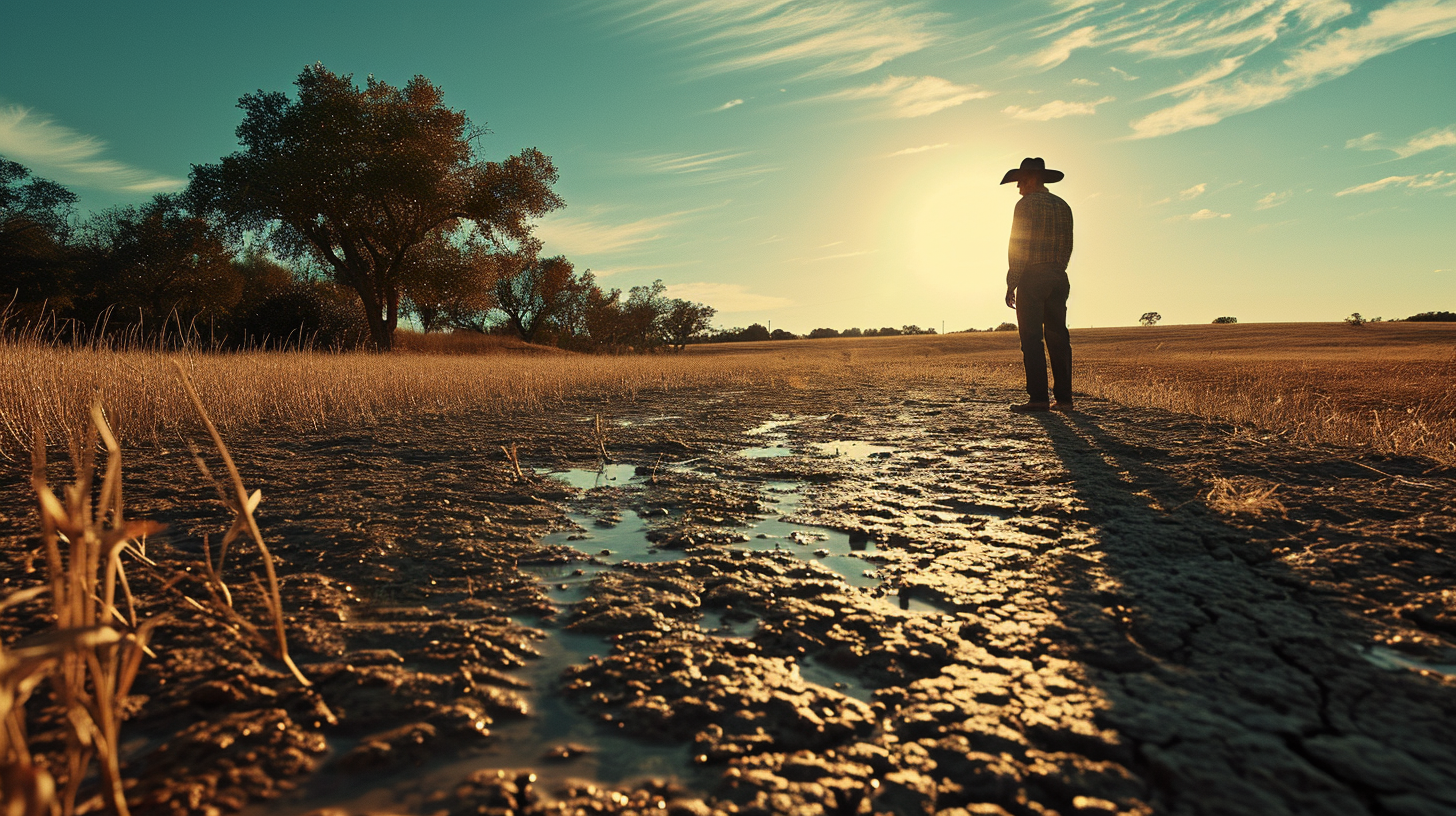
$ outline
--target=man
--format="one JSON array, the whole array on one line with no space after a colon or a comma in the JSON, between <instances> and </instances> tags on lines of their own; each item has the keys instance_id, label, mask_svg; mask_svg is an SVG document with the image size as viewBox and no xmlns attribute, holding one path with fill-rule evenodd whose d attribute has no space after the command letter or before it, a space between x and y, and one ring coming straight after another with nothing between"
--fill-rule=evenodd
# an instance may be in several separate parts
<instances>
[{"instance_id":1,"label":"man","mask_svg":"<svg viewBox=\"0 0 1456 816\"><path fill-rule=\"evenodd\" d=\"M1061 171L1048 170L1042 157L1023 159L1019 168L1008 171L1000 184L1016 181L1021 197L1015 208L1011 233L1005 303L1016 310L1029 402L1011 406L1012 412L1025 413L1053 410L1072 411L1070 339L1066 323L1066 304L1070 289L1066 269L1073 248L1073 219L1069 205L1044 187L1065 177ZM1046 357L1050 357L1055 403L1048 401ZM1041 347L1045 339L1046 356Z\"/></svg>"}]
</instances>

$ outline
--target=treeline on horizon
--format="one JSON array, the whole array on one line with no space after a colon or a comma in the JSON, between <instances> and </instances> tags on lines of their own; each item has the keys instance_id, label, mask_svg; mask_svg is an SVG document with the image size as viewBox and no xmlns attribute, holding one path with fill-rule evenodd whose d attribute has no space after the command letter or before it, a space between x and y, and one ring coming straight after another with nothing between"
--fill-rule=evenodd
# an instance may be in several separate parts
<instances>
[{"instance_id":1,"label":"treeline on horizon","mask_svg":"<svg viewBox=\"0 0 1456 816\"><path fill-rule=\"evenodd\" d=\"M74 192L0 156L0 323L58 340L170 342L222 349L289 346L389 350L403 318L426 330L516 335L523 341L585 351L639 352L681 347L712 330L713 307L667 296L662 281L622 291L599 286L590 270L579 271L565 256L544 257L531 230L533 219L565 205L552 188L558 177L550 158L532 147L498 162L479 159L475 144L484 131L444 104L440 89L421 76L398 88L369 77L364 87L315 63L298 75L296 96L262 91L241 98L240 150L214 164L194 165L186 190L77 219Z\"/></svg>"}]
</instances>

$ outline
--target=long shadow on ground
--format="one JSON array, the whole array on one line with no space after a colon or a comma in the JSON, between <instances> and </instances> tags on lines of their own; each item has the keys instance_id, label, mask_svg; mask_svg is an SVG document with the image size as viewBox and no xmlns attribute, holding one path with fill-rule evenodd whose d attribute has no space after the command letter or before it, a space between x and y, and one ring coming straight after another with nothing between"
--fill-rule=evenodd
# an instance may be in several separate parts
<instances>
[{"instance_id":1,"label":"long shadow on ground","mask_svg":"<svg viewBox=\"0 0 1456 816\"><path fill-rule=\"evenodd\" d=\"M1269 545L1189 502L1189 490L1143 460L1140 452L1113 438L1088 417L1051 415L1040 419L1056 455L1071 476L1070 486L1086 505L1095 547L1055 564L1062 595L1054 602L1072 658L1086 663L1087 681L1106 697L1097 722L1118 732L1135 748L1130 768L1149 785L1146 801L1160 811L1172 813L1449 813L1456 809L1456 758L1449 727L1456 713L1449 682L1433 675L1381 670L1360 654L1372 628L1311 587L1311 580L1269 556Z\"/></svg>"}]
</instances>

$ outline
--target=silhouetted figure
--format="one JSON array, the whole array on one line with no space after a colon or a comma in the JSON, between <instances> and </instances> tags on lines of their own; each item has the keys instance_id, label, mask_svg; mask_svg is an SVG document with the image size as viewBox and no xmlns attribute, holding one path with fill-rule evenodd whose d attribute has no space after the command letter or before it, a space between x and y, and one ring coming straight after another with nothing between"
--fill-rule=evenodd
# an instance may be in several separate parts
<instances>
[{"instance_id":1,"label":"silhouetted figure","mask_svg":"<svg viewBox=\"0 0 1456 816\"><path fill-rule=\"evenodd\" d=\"M1070 289L1066 269L1073 247L1073 219L1069 204L1046 189L1045 185L1062 180L1064 173L1046 168L1043 158L1024 158L1019 168L1008 170L1000 184L1016 181L1022 198L1015 207L1009 249L1006 304L1016 310L1029 402L1011 406L1011 410L1022 413L1038 411L1072 409L1071 369L1071 347L1066 321L1066 304ZM1050 357L1055 405L1048 401L1046 358ZM1047 350L1043 355L1043 339Z\"/></svg>"}]
</instances>

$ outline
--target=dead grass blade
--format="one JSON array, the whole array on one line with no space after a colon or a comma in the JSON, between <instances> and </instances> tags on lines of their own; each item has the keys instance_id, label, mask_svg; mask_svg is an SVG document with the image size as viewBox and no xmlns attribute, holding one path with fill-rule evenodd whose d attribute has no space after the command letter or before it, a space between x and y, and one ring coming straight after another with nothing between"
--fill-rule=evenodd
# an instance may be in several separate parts
<instances>
[{"instance_id":1,"label":"dead grass blade","mask_svg":"<svg viewBox=\"0 0 1456 816\"><path fill-rule=\"evenodd\" d=\"M1278 488L1277 484L1251 477L1236 477L1232 478L1214 477L1211 488L1205 495L1205 500L1210 508L1225 515L1249 515L1257 517L1274 514L1284 515L1287 509L1275 495Z\"/></svg>"},{"instance_id":2,"label":"dead grass blade","mask_svg":"<svg viewBox=\"0 0 1456 816\"><path fill-rule=\"evenodd\" d=\"M224 557L231 540L245 531L259 550L267 578L267 591L264 595L271 611L278 657L305 688L311 684L294 662L288 652L281 598L274 562L255 519L254 512L261 500L261 492L247 493L238 470L221 436L206 410L181 361L173 360L174 365L194 409L207 430L227 470L234 494L229 503L236 515L234 524L220 546L219 565Z\"/></svg>"}]
</instances>

